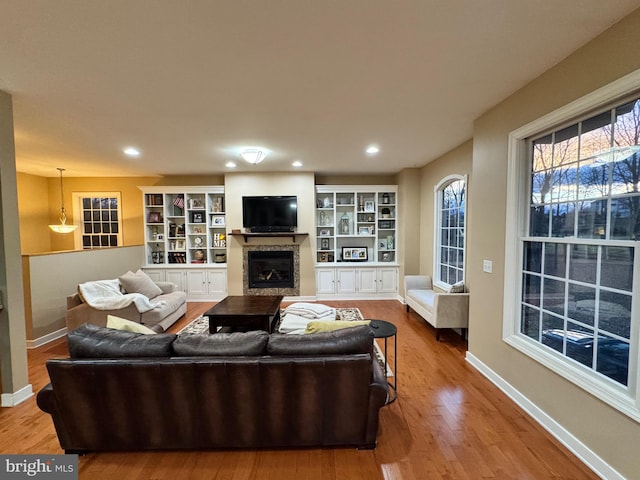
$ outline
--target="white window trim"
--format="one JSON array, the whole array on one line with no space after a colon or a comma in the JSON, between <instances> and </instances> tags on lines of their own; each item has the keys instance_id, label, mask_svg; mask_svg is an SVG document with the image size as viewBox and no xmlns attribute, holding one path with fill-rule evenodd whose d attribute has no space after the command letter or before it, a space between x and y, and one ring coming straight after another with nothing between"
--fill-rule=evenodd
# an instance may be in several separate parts
<instances>
[{"instance_id":1,"label":"white window trim","mask_svg":"<svg viewBox=\"0 0 640 480\"><path fill-rule=\"evenodd\" d=\"M434 187L434 249L433 270L432 279L435 286L443 290L448 289L450 285L441 281L439 277L440 253L441 223L442 219L441 217L442 211L439 194L448 184L459 180L464 181L465 187L464 229L463 242L464 261L463 264L463 282L466 277L467 247L466 249L467 225L468 195L468 175L451 174L445 177Z\"/></svg>"},{"instance_id":2,"label":"white window trim","mask_svg":"<svg viewBox=\"0 0 640 480\"><path fill-rule=\"evenodd\" d=\"M514 279L504 282L503 340L507 343L636 421L640 422L640 358L638 350L640 342L640 321L632 322L631 338L638 339L631 343L629 352L630 376L627 387L590 375L560 354L542 349L537 342L519 333L520 327L521 260L522 256L520 238L526 231L527 216L521 214L528 209L528 197L521 192L529 192L528 180L529 176L526 139L543 131L586 114L591 110L602 107L637 91L640 84L640 69L511 132L508 141L508 179L507 194L504 279ZM640 295L634 295L632 302L632 311L637 316L640 306ZM640 278L640 259L634 263L634 286ZM635 371L635 376L630 375Z\"/></svg>"},{"instance_id":3,"label":"white window trim","mask_svg":"<svg viewBox=\"0 0 640 480\"><path fill-rule=\"evenodd\" d=\"M74 233L74 249L79 250L83 250L82 236L83 234L82 204L81 203L83 198L90 197L116 197L118 201L118 216L119 230L117 234L118 246L123 246L123 238L122 234L123 226L121 192L102 192L72 192L72 200L74 224L78 225L78 227ZM112 247L103 247L106 248L114 248Z\"/></svg>"}]
</instances>

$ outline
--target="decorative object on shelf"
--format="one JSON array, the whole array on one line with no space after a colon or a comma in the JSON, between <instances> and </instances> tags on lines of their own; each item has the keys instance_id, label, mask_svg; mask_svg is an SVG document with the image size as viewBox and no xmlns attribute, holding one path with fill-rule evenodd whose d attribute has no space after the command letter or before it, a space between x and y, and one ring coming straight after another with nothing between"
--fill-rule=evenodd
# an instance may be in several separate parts
<instances>
[{"instance_id":1,"label":"decorative object on shelf","mask_svg":"<svg viewBox=\"0 0 640 480\"><path fill-rule=\"evenodd\" d=\"M190 198L192 199L189 199L189 208L192 209L199 209L203 208L203 204L201 199L194 198Z\"/></svg>"},{"instance_id":2,"label":"decorative object on shelf","mask_svg":"<svg viewBox=\"0 0 640 480\"><path fill-rule=\"evenodd\" d=\"M226 247L226 235L223 233L217 233L213 234L213 247Z\"/></svg>"},{"instance_id":3,"label":"decorative object on shelf","mask_svg":"<svg viewBox=\"0 0 640 480\"><path fill-rule=\"evenodd\" d=\"M72 232L76 230L78 226L76 225L66 225L66 216L64 204L63 181L62 177L62 173L65 169L61 168L57 168L60 174L60 184L61 202L61 206L59 218L60 223L56 225L49 225L49 228L56 233L66 234Z\"/></svg>"},{"instance_id":4,"label":"decorative object on shelf","mask_svg":"<svg viewBox=\"0 0 640 480\"><path fill-rule=\"evenodd\" d=\"M374 201L370 201L365 201L364 204L364 211L367 212L374 212L375 210L375 206Z\"/></svg>"},{"instance_id":5,"label":"decorative object on shelf","mask_svg":"<svg viewBox=\"0 0 640 480\"><path fill-rule=\"evenodd\" d=\"M156 241L157 239L158 232L158 228L154 226L152 229L151 237L152 241Z\"/></svg>"},{"instance_id":6,"label":"decorative object on shelf","mask_svg":"<svg viewBox=\"0 0 640 480\"><path fill-rule=\"evenodd\" d=\"M177 224L176 229L176 237L184 237L185 235L185 228L184 224Z\"/></svg>"},{"instance_id":7,"label":"decorative object on shelf","mask_svg":"<svg viewBox=\"0 0 640 480\"><path fill-rule=\"evenodd\" d=\"M380 238L378 242L378 248L384 250L388 249L387 248L387 242L386 238Z\"/></svg>"},{"instance_id":8,"label":"decorative object on shelf","mask_svg":"<svg viewBox=\"0 0 640 480\"><path fill-rule=\"evenodd\" d=\"M364 209L364 198L361 196L359 196L358 199L358 207L359 211L363 211Z\"/></svg>"},{"instance_id":9,"label":"decorative object on shelf","mask_svg":"<svg viewBox=\"0 0 640 480\"><path fill-rule=\"evenodd\" d=\"M225 263L226 261L226 254L222 253L217 253L214 255L214 259L215 263Z\"/></svg>"},{"instance_id":10,"label":"decorative object on shelf","mask_svg":"<svg viewBox=\"0 0 640 480\"><path fill-rule=\"evenodd\" d=\"M215 213L219 213L223 212L223 210L222 197L216 197L215 201L212 205L212 212Z\"/></svg>"},{"instance_id":11,"label":"decorative object on shelf","mask_svg":"<svg viewBox=\"0 0 640 480\"><path fill-rule=\"evenodd\" d=\"M345 212L342 216L340 222L340 233L344 235L348 235L350 232L350 219L349 215Z\"/></svg>"},{"instance_id":12,"label":"decorative object on shelf","mask_svg":"<svg viewBox=\"0 0 640 480\"><path fill-rule=\"evenodd\" d=\"M319 233L320 236L330 236L331 234L330 230L328 229L321 229Z\"/></svg>"},{"instance_id":13,"label":"decorative object on shelf","mask_svg":"<svg viewBox=\"0 0 640 480\"><path fill-rule=\"evenodd\" d=\"M204 223L204 214L201 212L192 212L192 223Z\"/></svg>"},{"instance_id":14,"label":"decorative object on shelf","mask_svg":"<svg viewBox=\"0 0 640 480\"><path fill-rule=\"evenodd\" d=\"M394 238L392 235L388 235L390 236L387 236L387 249L391 249L390 250L394 248L393 246L394 244Z\"/></svg>"},{"instance_id":15,"label":"decorative object on shelf","mask_svg":"<svg viewBox=\"0 0 640 480\"><path fill-rule=\"evenodd\" d=\"M319 217L319 225L325 225L326 219L326 215L324 211L321 211Z\"/></svg>"},{"instance_id":16,"label":"decorative object on shelf","mask_svg":"<svg viewBox=\"0 0 640 480\"><path fill-rule=\"evenodd\" d=\"M183 240L177 240L175 249L180 251L185 250L185 241Z\"/></svg>"},{"instance_id":17,"label":"decorative object on shelf","mask_svg":"<svg viewBox=\"0 0 640 480\"><path fill-rule=\"evenodd\" d=\"M162 223L162 216L160 212L149 212L147 221L149 222L147 223Z\"/></svg>"},{"instance_id":18,"label":"decorative object on shelf","mask_svg":"<svg viewBox=\"0 0 640 480\"><path fill-rule=\"evenodd\" d=\"M347 262L368 261L368 251L367 247L342 247L342 260Z\"/></svg>"},{"instance_id":19,"label":"decorative object on shelf","mask_svg":"<svg viewBox=\"0 0 640 480\"><path fill-rule=\"evenodd\" d=\"M327 250L330 248L329 245L329 240L328 238L324 238L322 239L321 240L321 249L323 250Z\"/></svg>"},{"instance_id":20,"label":"decorative object on shelf","mask_svg":"<svg viewBox=\"0 0 640 480\"><path fill-rule=\"evenodd\" d=\"M331 208L331 201L329 197L328 196L324 198L322 205L325 208Z\"/></svg>"},{"instance_id":21,"label":"decorative object on shelf","mask_svg":"<svg viewBox=\"0 0 640 480\"><path fill-rule=\"evenodd\" d=\"M203 238L201 237L195 237L193 241L194 241L194 245L199 247L200 246L203 244Z\"/></svg>"},{"instance_id":22,"label":"decorative object on shelf","mask_svg":"<svg viewBox=\"0 0 640 480\"><path fill-rule=\"evenodd\" d=\"M370 235L372 234L371 227L365 226L367 227L359 227L358 230L358 234L361 235Z\"/></svg>"},{"instance_id":23,"label":"decorative object on shelf","mask_svg":"<svg viewBox=\"0 0 640 480\"><path fill-rule=\"evenodd\" d=\"M184 195L182 194L178 194L175 198L173 202L174 208L174 215L181 216L183 215L183 211L185 203L184 202Z\"/></svg>"},{"instance_id":24,"label":"decorative object on shelf","mask_svg":"<svg viewBox=\"0 0 640 480\"><path fill-rule=\"evenodd\" d=\"M158 233L156 237L157 240L160 241L164 241L164 234L160 233Z\"/></svg>"},{"instance_id":25,"label":"decorative object on shelf","mask_svg":"<svg viewBox=\"0 0 640 480\"><path fill-rule=\"evenodd\" d=\"M384 252L382 256L382 261L389 262L387 261L391 261L391 253L389 252Z\"/></svg>"},{"instance_id":26,"label":"decorative object on shelf","mask_svg":"<svg viewBox=\"0 0 640 480\"><path fill-rule=\"evenodd\" d=\"M320 252L318 255L318 262L328 262L328 253L326 252Z\"/></svg>"},{"instance_id":27,"label":"decorative object on shelf","mask_svg":"<svg viewBox=\"0 0 640 480\"><path fill-rule=\"evenodd\" d=\"M194 253L194 259L199 262L203 262L204 260L204 252L201 250L196 250Z\"/></svg>"},{"instance_id":28,"label":"decorative object on shelf","mask_svg":"<svg viewBox=\"0 0 640 480\"><path fill-rule=\"evenodd\" d=\"M374 216L372 214L368 214L370 215L367 215L366 220L368 222L374 222Z\"/></svg>"},{"instance_id":29,"label":"decorative object on shelf","mask_svg":"<svg viewBox=\"0 0 640 480\"><path fill-rule=\"evenodd\" d=\"M391 216L391 211L389 208L385 207L381 209L381 212L382 218L390 218Z\"/></svg>"},{"instance_id":30,"label":"decorative object on shelf","mask_svg":"<svg viewBox=\"0 0 640 480\"><path fill-rule=\"evenodd\" d=\"M212 218L212 225L215 226L225 226L225 217L223 216L215 216L213 217Z\"/></svg>"},{"instance_id":31,"label":"decorative object on shelf","mask_svg":"<svg viewBox=\"0 0 640 480\"><path fill-rule=\"evenodd\" d=\"M379 228L382 229L388 229L393 228L393 226L391 221L380 221L379 224Z\"/></svg>"},{"instance_id":32,"label":"decorative object on shelf","mask_svg":"<svg viewBox=\"0 0 640 480\"><path fill-rule=\"evenodd\" d=\"M389 204L390 202L390 197L388 193L386 192L384 192L382 196L382 203L385 204Z\"/></svg>"}]
</instances>

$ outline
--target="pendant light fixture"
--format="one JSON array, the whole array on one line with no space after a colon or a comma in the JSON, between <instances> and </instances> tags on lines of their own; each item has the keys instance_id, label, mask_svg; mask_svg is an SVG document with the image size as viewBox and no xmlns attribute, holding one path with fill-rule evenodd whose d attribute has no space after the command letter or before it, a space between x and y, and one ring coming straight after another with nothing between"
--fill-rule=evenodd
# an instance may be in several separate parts
<instances>
[{"instance_id":1,"label":"pendant light fixture","mask_svg":"<svg viewBox=\"0 0 640 480\"><path fill-rule=\"evenodd\" d=\"M65 234L73 232L77 229L77 225L66 225L66 215L64 205L63 181L62 177L62 173L65 169L61 168L57 168L60 173L60 182L61 202L60 217L59 215L60 224L54 225L49 225L49 228L53 231L57 233Z\"/></svg>"}]
</instances>

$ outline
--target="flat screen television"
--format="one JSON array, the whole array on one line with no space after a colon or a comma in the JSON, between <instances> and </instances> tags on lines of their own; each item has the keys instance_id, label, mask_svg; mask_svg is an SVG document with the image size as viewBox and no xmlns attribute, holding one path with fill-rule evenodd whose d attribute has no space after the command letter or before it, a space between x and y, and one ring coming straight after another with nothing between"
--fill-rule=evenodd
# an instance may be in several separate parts
<instances>
[{"instance_id":1,"label":"flat screen television","mask_svg":"<svg viewBox=\"0 0 640 480\"><path fill-rule=\"evenodd\" d=\"M297 225L297 196L243 196L243 227L252 232L287 232L292 231Z\"/></svg>"}]
</instances>

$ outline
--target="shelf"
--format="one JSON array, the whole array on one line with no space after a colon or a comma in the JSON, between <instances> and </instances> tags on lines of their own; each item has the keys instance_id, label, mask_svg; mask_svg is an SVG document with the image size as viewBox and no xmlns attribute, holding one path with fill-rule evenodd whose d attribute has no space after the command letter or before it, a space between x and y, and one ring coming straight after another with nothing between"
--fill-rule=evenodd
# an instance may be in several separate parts
<instances>
[{"instance_id":1,"label":"shelf","mask_svg":"<svg viewBox=\"0 0 640 480\"><path fill-rule=\"evenodd\" d=\"M252 233L230 233L227 235L236 236L243 236L246 243L250 238L269 237L290 237L295 244L297 236L308 236L308 233L288 232L266 232L256 233L250 232Z\"/></svg>"}]
</instances>

